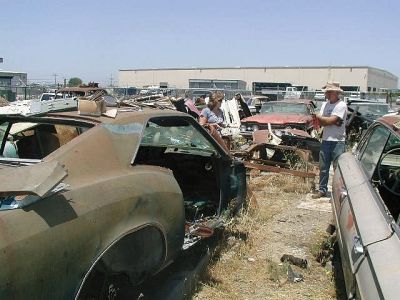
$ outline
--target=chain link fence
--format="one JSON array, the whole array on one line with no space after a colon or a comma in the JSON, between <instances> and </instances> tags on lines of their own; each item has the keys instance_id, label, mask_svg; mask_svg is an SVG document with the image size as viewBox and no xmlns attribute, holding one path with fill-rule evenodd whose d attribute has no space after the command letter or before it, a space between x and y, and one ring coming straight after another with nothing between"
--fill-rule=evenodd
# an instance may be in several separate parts
<instances>
[{"instance_id":1,"label":"chain link fence","mask_svg":"<svg viewBox=\"0 0 400 300\"><path fill-rule=\"evenodd\" d=\"M9 102L12 102L18 100L27 100L40 98L41 94L49 91L49 88L44 85L35 84L31 85L22 86L3 85L0 85L0 96Z\"/></svg>"},{"instance_id":2,"label":"chain link fence","mask_svg":"<svg viewBox=\"0 0 400 300\"><path fill-rule=\"evenodd\" d=\"M162 93L165 95L177 98L181 97L190 98L194 100L203 95L208 96L215 91L220 91L224 93L226 99L232 99L236 93L240 93L245 99L250 97L254 94L251 90L231 89L216 89L194 88L170 88L146 90L133 88L106 87L108 93L118 98L124 97L128 98L146 92L149 94L158 94ZM0 85L0 96L9 102L20 100L40 99L41 94L45 92L53 92L56 90L47 85L37 84L29 84L24 86ZM272 100L297 99L310 99L318 101L324 101L325 97L323 91L299 91L267 90L263 89L255 94L268 96ZM362 92L343 92L341 97L345 100L356 100L361 99L380 102L384 102L390 104L394 104L400 95L400 92L392 92L387 91L383 92L366 93Z\"/></svg>"}]
</instances>

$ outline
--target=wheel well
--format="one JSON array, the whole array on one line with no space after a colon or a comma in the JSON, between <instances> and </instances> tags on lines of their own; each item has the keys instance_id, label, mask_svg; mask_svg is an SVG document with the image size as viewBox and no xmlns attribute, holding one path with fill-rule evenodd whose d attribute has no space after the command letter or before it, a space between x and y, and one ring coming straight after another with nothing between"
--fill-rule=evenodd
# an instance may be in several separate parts
<instances>
[{"instance_id":1,"label":"wheel well","mask_svg":"<svg viewBox=\"0 0 400 300\"><path fill-rule=\"evenodd\" d=\"M129 277L131 282L134 284L141 281L147 276L152 274L158 270L164 262L166 253L166 248L164 236L161 230L154 226L146 226L129 234L120 239L115 243L102 255L101 259L108 271L113 274L126 273Z\"/></svg>"},{"instance_id":2,"label":"wheel well","mask_svg":"<svg viewBox=\"0 0 400 300\"><path fill-rule=\"evenodd\" d=\"M113 276L126 275L131 285L136 285L140 283L145 279L159 270L165 261L166 255L166 243L163 231L157 225L145 225L145 226L130 232L117 240L105 250L91 267L84 278L78 291L76 299L85 298L85 295L92 294L94 288L98 287L98 282L99 278L106 278L108 280Z\"/></svg>"}]
</instances>

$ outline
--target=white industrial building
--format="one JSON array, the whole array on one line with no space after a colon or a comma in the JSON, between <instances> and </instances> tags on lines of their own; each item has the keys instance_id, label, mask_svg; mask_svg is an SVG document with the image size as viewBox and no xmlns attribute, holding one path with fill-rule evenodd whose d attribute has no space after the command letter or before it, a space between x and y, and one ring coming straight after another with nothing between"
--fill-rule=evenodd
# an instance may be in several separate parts
<instances>
[{"instance_id":1,"label":"white industrial building","mask_svg":"<svg viewBox=\"0 0 400 300\"><path fill-rule=\"evenodd\" d=\"M207 81L244 82L246 89L251 90L256 82L267 83L289 83L295 86L299 86L306 87L309 91L320 89L328 81L337 81L343 86L349 87L349 90L358 90L364 92L376 92L382 89L394 89L398 87L398 77L388 71L368 66L317 66L313 67L305 66L297 67L239 67L217 68L176 68L154 69L123 69L119 70L119 87L142 87L163 85L172 88L190 88L189 83ZM227 84L226 88L235 88Z\"/></svg>"}]
</instances>

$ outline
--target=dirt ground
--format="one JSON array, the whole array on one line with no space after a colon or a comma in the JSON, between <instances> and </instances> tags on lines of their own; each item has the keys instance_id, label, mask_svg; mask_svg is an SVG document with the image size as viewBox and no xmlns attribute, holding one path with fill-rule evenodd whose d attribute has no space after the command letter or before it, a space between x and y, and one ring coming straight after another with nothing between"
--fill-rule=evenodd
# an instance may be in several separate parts
<instances>
[{"instance_id":1,"label":"dirt ground","mask_svg":"<svg viewBox=\"0 0 400 300\"><path fill-rule=\"evenodd\" d=\"M329 198L312 199L310 192L315 182L292 176L252 171L250 175L249 186L251 191L249 196L250 200L249 208L229 226L224 240L216 252L207 273L193 299L199 300L208 299L338 299L331 264L328 258L324 260L324 247L331 242L326 231L332 216ZM308 261L307 268L302 268L279 260L285 253ZM321 260L321 254L323 263L317 262L316 257Z\"/></svg>"}]
</instances>

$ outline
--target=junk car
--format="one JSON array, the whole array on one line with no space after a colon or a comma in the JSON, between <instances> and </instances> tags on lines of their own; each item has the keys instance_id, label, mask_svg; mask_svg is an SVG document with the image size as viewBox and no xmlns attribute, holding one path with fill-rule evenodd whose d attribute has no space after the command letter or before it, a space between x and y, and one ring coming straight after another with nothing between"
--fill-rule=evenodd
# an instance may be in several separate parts
<instances>
[{"instance_id":1,"label":"junk car","mask_svg":"<svg viewBox=\"0 0 400 300\"><path fill-rule=\"evenodd\" d=\"M276 101L264 102L261 107L259 114L241 120L241 126L240 130L242 135L250 137L254 131L261 129L268 129L268 124L270 124L273 130L278 132L288 129L298 129L311 134L314 128L313 118L312 115L314 112L314 104L312 100L285 100L281 101Z\"/></svg>"},{"instance_id":2,"label":"junk car","mask_svg":"<svg viewBox=\"0 0 400 300\"><path fill-rule=\"evenodd\" d=\"M209 236L243 205L246 193L245 169L242 163L230 157L208 133L190 116L176 111L147 109L135 111L129 108L119 108L116 118L82 116L74 112L51 112L32 116L0 115L0 177L0 299L104 299L117 292L116 283L122 276L129 285L136 285L171 263L183 251Z\"/></svg>"},{"instance_id":3,"label":"junk car","mask_svg":"<svg viewBox=\"0 0 400 300\"><path fill-rule=\"evenodd\" d=\"M360 101L352 101L348 102L348 110L349 114L348 118L347 133L349 143L353 144L359 140L362 135L375 120L385 115L389 114L393 114L394 112L387 103L378 102L374 101L369 101L364 100Z\"/></svg>"},{"instance_id":4,"label":"junk car","mask_svg":"<svg viewBox=\"0 0 400 300\"><path fill-rule=\"evenodd\" d=\"M400 292L398 281L400 274L400 133L400 116L385 116L374 122L366 132L353 153L345 153L339 157L332 184L332 205L337 234L337 244L340 252L348 299L398 299Z\"/></svg>"},{"instance_id":5,"label":"junk car","mask_svg":"<svg viewBox=\"0 0 400 300\"><path fill-rule=\"evenodd\" d=\"M301 100L288 100L264 102L261 107L259 114L246 118L241 120L240 134L249 140L254 139L254 132L261 130L269 130L269 136L279 143L290 146L297 146L303 149L310 150L315 161L318 161L320 145L318 138L318 127L313 118L315 103L311 100L303 99Z\"/></svg>"},{"instance_id":6,"label":"junk car","mask_svg":"<svg viewBox=\"0 0 400 300\"><path fill-rule=\"evenodd\" d=\"M270 99L266 96L260 96L256 95L258 96L251 96L246 102L249 108L252 115L258 114L260 112L262 105L264 102L268 102Z\"/></svg>"}]
</instances>

